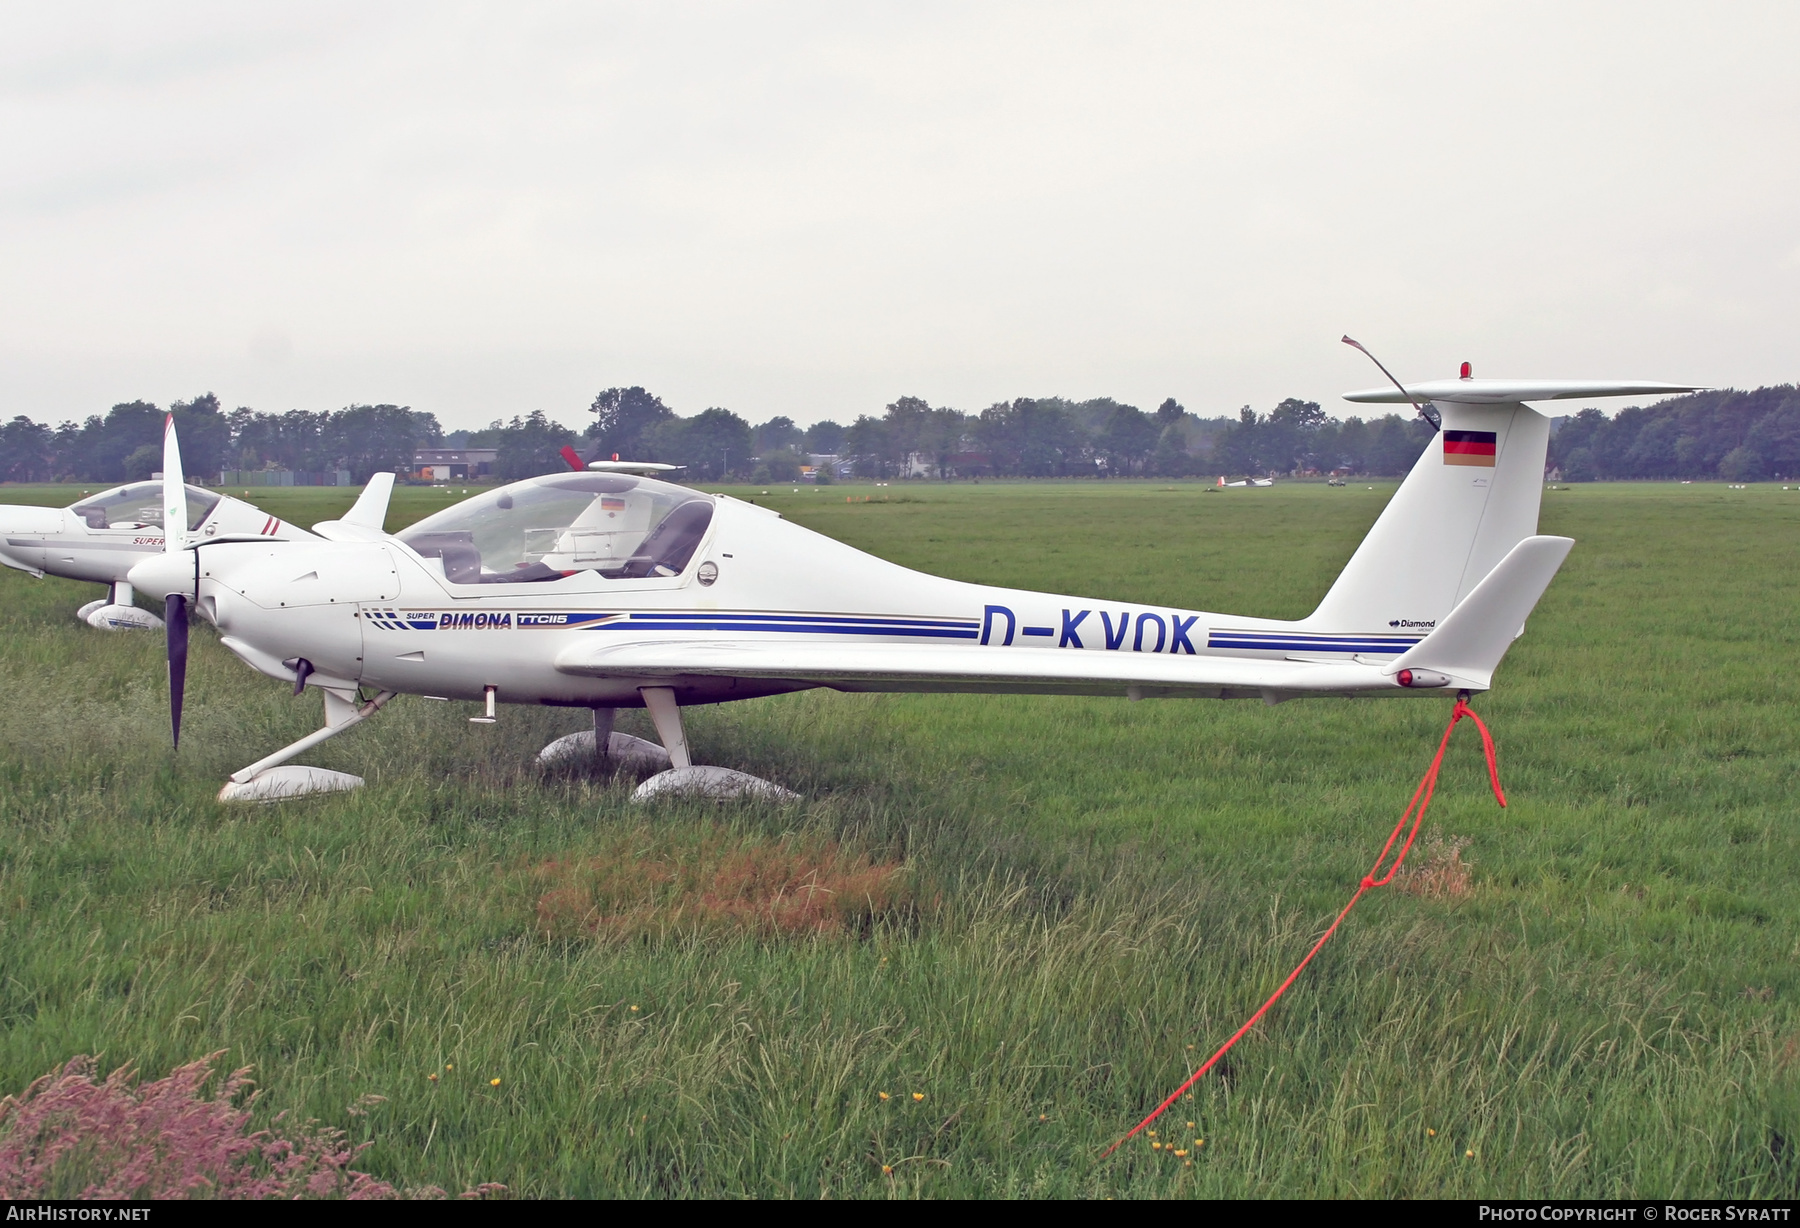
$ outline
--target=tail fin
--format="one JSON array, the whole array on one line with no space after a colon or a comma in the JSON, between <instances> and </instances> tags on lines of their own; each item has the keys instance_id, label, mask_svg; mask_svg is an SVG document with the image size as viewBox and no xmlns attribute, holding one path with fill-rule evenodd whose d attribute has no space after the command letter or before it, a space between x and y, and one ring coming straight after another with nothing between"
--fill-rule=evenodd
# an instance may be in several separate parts
<instances>
[{"instance_id":1,"label":"tail fin","mask_svg":"<svg viewBox=\"0 0 1800 1228\"><path fill-rule=\"evenodd\" d=\"M1302 625L1342 631L1430 630L1442 620L1522 541L1536 533L1550 421L1523 403L1527 401L1631 395L1673 395L1697 390L1695 386L1642 381L1477 379L1464 377L1348 393L1347 401L1396 404L1432 400L1442 415L1442 426L1317 609Z\"/></svg>"},{"instance_id":2,"label":"tail fin","mask_svg":"<svg viewBox=\"0 0 1800 1228\"><path fill-rule=\"evenodd\" d=\"M1549 420L1521 403L1478 404L1438 402L1442 426L1307 623L1344 630L1428 630L1439 622L1521 541L1536 533L1549 434Z\"/></svg>"}]
</instances>

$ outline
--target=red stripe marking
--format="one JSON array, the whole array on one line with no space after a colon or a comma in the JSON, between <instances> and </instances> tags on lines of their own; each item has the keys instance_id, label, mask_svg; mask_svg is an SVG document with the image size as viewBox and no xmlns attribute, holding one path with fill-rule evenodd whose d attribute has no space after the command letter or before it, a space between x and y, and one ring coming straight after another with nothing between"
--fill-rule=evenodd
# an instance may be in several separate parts
<instances>
[{"instance_id":1,"label":"red stripe marking","mask_svg":"<svg viewBox=\"0 0 1800 1228\"><path fill-rule=\"evenodd\" d=\"M1476 442L1452 440L1446 439L1444 443L1444 452L1455 454L1495 456L1497 449L1495 444L1491 442Z\"/></svg>"}]
</instances>

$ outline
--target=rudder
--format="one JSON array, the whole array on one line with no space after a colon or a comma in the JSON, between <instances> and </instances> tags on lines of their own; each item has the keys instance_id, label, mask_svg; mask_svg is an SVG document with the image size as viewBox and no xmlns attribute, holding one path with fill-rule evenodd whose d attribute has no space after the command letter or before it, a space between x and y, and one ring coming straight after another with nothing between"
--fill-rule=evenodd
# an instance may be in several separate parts
<instances>
[{"instance_id":1,"label":"rudder","mask_svg":"<svg viewBox=\"0 0 1800 1228\"><path fill-rule=\"evenodd\" d=\"M1443 428L1436 434L1321 603L1303 625L1337 631L1430 631L1521 542L1536 534L1549 435L1549 419L1520 402L1479 404L1437 401Z\"/></svg>"}]
</instances>

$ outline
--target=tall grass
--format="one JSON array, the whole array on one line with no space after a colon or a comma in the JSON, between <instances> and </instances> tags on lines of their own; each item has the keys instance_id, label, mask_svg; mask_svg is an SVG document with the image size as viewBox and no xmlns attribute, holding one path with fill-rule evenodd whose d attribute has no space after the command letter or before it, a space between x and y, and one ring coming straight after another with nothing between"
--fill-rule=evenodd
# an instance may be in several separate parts
<instances>
[{"instance_id":1,"label":"tall grass","mask_svg":"<svg viewBox=\"0 0 1800 1228\"><path fill-rule=\"evenodd\" d=\"M11 626L0 660L0 1090L15 1091L80 1052L161 1072L218 1049L256 1070L265 1115L287 1108L372 1143L357 1165L396 1185L462 1189L487 1180L538 1195L1264 1195L1794 1196L1800 1108L1795 956L1800 954L1793 652L1800 494L1636 485L1547 494L1543 525L1580 543L1479 709L1495 725L1511 807L1495 810L1473 740L1454 744L1431 822L1468 868L1467 890L1373 896L1273 1014L1157 1128L1189 1156L1134 1143L1104 1163L1096 1156L1262 1000L1345 896L1415 782L1448 711L1433 702L1245 704L806 694L690 712L689 736L706 759L768 776L805 794L803 806L629 805L630 780L537 769L532 753L582 715L507 707L498 726L470 726L459 707L406 699L308 759L369 777L362 792L270 807L226 808L211 800L224 774L316 724L316 705L255 676L197 631L183 752L169 755L159 639L90 632L69 616L90 587L0 575ZM921 489L909 503L844 504L834 492L757 498L860 547L961 578L1280 616L1310 609L1389 492L1312 488L1202 495L1200 487L1020 485ZM771 849L843 868L905 865L905 889L834 925L699 924L542 925L546 865L666 864L683 884Z\"/></svg>"}]
</instances>

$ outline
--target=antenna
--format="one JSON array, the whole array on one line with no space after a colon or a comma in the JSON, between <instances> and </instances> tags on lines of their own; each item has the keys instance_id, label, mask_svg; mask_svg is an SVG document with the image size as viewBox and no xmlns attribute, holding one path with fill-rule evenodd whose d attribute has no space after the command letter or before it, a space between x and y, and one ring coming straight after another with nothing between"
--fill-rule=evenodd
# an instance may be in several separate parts
<instances>
[{"instance_id":1,"label":"antenna","mask_svg":"<svg viewBox=\"0 0 1800 1228\"><path fill-rule=\"evenodd\" d=\"M1432 425L1435 431L1441 429L1441 417L1429 403L1418 401L1367 348L1357 341L1346 335L1341 338L1342 342L1364 353L1394 385L1408 402L1413 405L1419 416Z\"/></svg>"}]
</instances>

